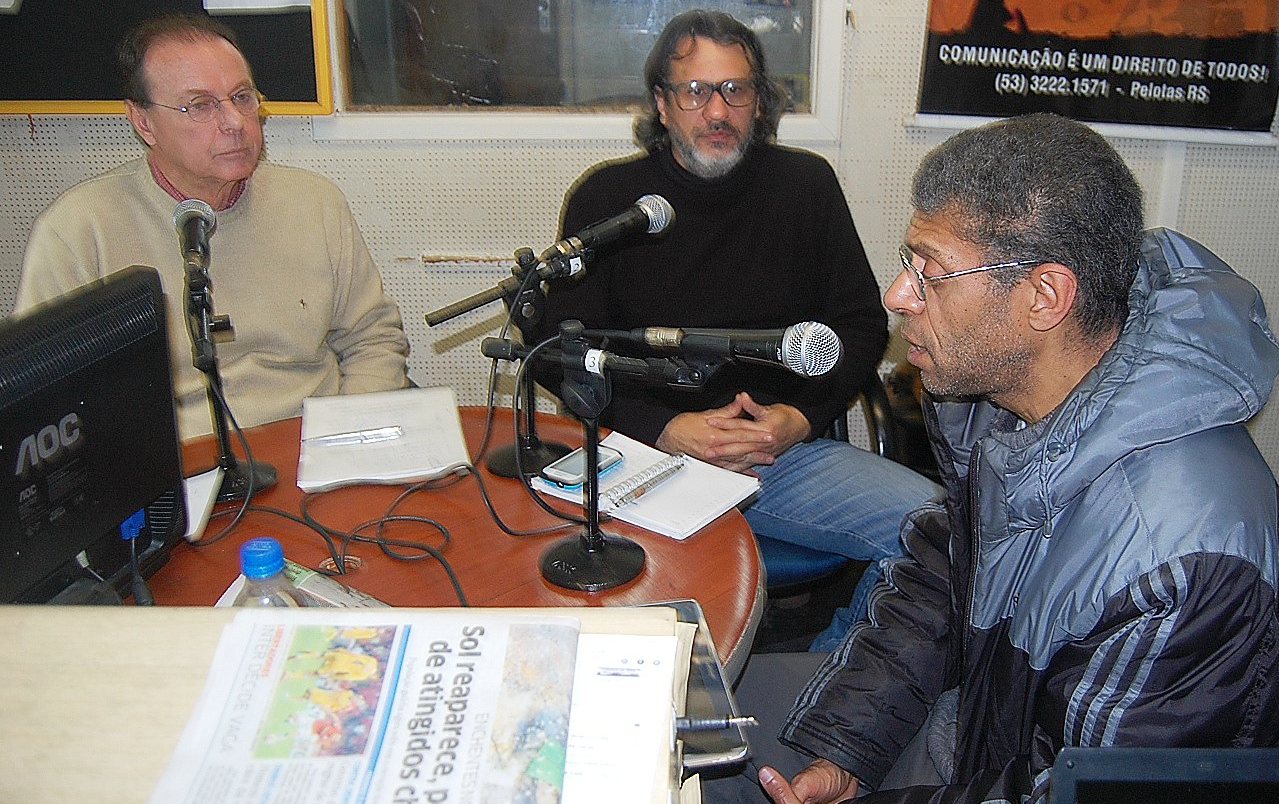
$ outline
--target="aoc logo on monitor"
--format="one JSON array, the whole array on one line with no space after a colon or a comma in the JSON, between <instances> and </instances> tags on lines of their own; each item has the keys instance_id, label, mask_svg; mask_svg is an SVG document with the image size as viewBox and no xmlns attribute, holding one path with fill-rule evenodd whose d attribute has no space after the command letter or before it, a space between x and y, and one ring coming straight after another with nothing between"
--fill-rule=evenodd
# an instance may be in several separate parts
<instances>
[{"instance_id":1,"label":"aoc logo on monitor","mask_svg":"<svg viewBox=\"0 0 1279 804\"><path fill-rule=\"evenodd\" d=\"M15 472L16 477L25 478L32 472L59 461L74 450L81 441L82 436L80 416L73 412L64 416L58 423L46 425L37 432L26 436L19 445Z\"/></svg>"}]
</instances>

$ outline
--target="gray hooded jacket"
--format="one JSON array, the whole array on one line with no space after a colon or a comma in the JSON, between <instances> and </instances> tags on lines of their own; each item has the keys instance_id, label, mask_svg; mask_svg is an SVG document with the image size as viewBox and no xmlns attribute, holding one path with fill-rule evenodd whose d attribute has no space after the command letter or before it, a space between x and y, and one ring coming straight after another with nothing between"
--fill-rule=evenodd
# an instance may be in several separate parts
<instances>
[{"instance_id":1,"label":"gray hooded jacket","mask_svg":"<svg viewBox=\"0 0 1279 804\"><path fill-rule=\"evenodd\" d=\"M870 620L856 627L802 693L780 737L798 749L830 759L874 789L942 691L958 687L958 735L951 786L879 792L864 801L1041 801L1048 794L1048 771L1062 746L1259 746L1279 743L1279 614L1275 608L1279 558L1276 480L1242 424L1263 407L1279 368L1279 351L1256 289L1200 244L1167 229L1147 233L1125 327L1118 341L1053 414L1028 427L989 403L929 403L926 412L949 494L946 505L920 511L905 527L907 555L892 565L872 597Z\"/></svg>"}]
</instances>

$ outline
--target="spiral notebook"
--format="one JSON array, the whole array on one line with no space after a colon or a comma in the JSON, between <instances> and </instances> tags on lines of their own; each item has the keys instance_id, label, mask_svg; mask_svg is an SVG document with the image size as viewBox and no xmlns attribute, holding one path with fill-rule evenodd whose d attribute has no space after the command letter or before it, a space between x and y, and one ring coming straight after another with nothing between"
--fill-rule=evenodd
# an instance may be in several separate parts
<instances>
[{"instance_id":1,"label":"spiral notebook","mask_svg":"<svg viewBox=\"0 0 1279 804\"><path fill-rule=\"evenodd\" d=\"M645 469L626 476L621 481L608 486L600 495L601 513L611 513L616 509L635 502L638 498L671 479L687 465L687 455L668 455Z\"/></svg>"},{"instance_id":2,"label":"spiral notebook","mask_svg":"<svg viewBox=\"0 0 1279 804\"><path fill-rule=\"evenodd\" d=\"M673 456L614 431L601 441L602 445L618 450L623 456L623 462L619 468L600 477L601 510L618 519L682 541L759 490L759 481L755 477L730 471L688 456ZM583 495L582 487L565 488L537 476L532 482L535 489L553 496L580 503ZM626 494L640 489L644 492L632 501L622 502Z\"/></svg>"}]
</instances>

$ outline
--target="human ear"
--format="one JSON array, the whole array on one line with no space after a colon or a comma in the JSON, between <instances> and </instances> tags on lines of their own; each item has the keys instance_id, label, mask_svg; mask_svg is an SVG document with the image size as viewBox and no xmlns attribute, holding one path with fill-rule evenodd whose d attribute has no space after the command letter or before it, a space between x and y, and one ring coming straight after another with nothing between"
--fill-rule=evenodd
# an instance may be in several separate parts
<instances>
[{"instance_id":1,"label":"human ear","mask_svg":"<svg viewBox=\"0 0 1279 804\"><path fill-rule=\"evenodd\" d=\"M1078 291L1078 281L1073 271L1063 265L1056 263L1044 263L1034 268L1027 279L1032 296L1028 314L1028 322L1034 330L1046 332L1060 325L1068 316L1073 309Z\"/></svg>"},{"instance_id":2,"label":"human ear","mask_svg":"<svg viewBox=\"0 0 1279 804\"><path fill-rule=\"evenodd\" d=\"M138 104L131 100L125 100L126 115L140 139L148 146L154 146L156 138L151 126L148 111Z\"/></svg>"}]
</instances>

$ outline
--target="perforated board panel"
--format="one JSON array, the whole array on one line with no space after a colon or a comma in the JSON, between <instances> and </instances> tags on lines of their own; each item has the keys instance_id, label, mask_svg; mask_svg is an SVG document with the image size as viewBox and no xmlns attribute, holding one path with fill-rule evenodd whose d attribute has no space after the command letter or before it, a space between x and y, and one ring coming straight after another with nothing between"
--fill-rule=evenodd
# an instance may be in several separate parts
<instances>
[{"instance_id":1,"label":"perforated board panel","mask_svg":"<svg viewBox=\"0 0 1279 804\"><path fill-rule=\"evenodd\" d=\"M334 179L346 193L387 286L400 303L413 349L409 370L419 384L452 384L465 404L482 402L489 363L479 353L479 340L499 328L501 305L496 303L434 328L425 327L424 313L493 285L509 274L513 252L524 245L539 250L554 240L563 193L577 176L594 162L631 153L630 143L609 141L315 141L308 118L273 118L266 129L270 159L315 170ZM949 133L906 126L915 109L927 0L857 0L849 4L853 24L843 34L844 117L837 143L795 143L817 149L835 164L882 288L895 278L896 247L909 220L909 180L921 156ZM1279 155L1274 148L1199 145L1173 146L1154 141L1124 140L1114 142L1145 188L1152 217L1159 199L1173 199L1173 208L1158 210L1173 225L1217 251L1260 288L1271 309L1279 310ZM33 218L65 188L141 153L123 117L0 117L0 314L11 310L25 241ZM1253 433L1273 466L1279 466L1279 419L1270 407L1253 425ZM894 339L887 359L901 360L900 342ZM456 258L443 262L424 262L424 256Z\"/></svg>"}]
</instances>

